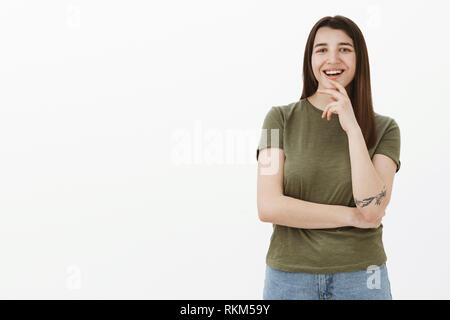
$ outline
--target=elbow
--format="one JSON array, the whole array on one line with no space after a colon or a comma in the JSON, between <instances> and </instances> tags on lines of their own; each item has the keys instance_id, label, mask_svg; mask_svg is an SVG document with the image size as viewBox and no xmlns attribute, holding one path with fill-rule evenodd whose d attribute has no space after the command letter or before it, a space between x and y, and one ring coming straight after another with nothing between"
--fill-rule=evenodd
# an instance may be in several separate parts
<instances>
[{"instance_id":1,"label":"elbow","mask_svg":"<svg viewBox=\"0 0 450 320\"><path fill-rule=\"evenodd\" d=\"M280 197L275 197L265 198L264 201L260 201L257 206L258 208L258 216L260 221L269 223L273 223L275 214L276 214L279 200L280 200L281 195Z\"/></svg>"},{"instance_id":2,"label":"elbow","mask_svg":"<svg viewBox=\"0 0 450 320\"><path fill-rule=\"evenodd\" d=\"M377 204L371 203L370 205L363 207L355 206L357 207L359 211L367 222L372 223L377 221L385 216L385 211L390 201L390 194L389 197L383 201L382 202L381 204Z\"/></svg>"},{"instance_id":3,"label":"elbow","mask_svg":"<svg viewBox=\"0 0 450 320\"><path fill-rule=\"evenodd\" d=\"M359 209L362 214L364 218L367 222L372 223L382 218L385 214L384 208L383 210L364 209L360 208Z\"/></svg>"},{"instance_id":4,"label":"elbow","mask_svg":"<svg viewBox=\"0 0 450 320\"><path fill-rule=\"evenodd\" d=\"M260 221L265 222L271 222L271 216L270 212L266 207L262 205L258 205L258 217Z\"/></svg>"},{"instance_id":5,"label":"elbow","mask_svg":"<svg viewBox=\"0 0 450 320\"><path fill-rule=\"evenodd\" d=\"M366 213L364 216L364 217L367 222L372 223L379 219L379 216L375 213Z\"/></svg>"},{"instance_id":6,"label":"elbow","mask_svg":"<svg viewBox=\"0 0 450 320\"><path fill-rule=\"evenodd\" d=\"M271 219L268 213L264 211L258 211L259 220L262 222L267 222L265 223L271 222Z\"/></svg>"}]
</instances>

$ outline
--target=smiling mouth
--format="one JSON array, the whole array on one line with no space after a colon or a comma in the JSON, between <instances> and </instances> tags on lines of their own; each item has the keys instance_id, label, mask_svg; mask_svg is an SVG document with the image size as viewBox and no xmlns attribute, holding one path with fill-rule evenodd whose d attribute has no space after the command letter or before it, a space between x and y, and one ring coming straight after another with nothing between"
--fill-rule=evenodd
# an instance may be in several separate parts
<instances>
[{"instance_id":1,"label":"smiling mouth","mask_svg":"<svg viewBox=\"0 0 450 320\"><path fill-rule=\"evenodd\" d=\"M327 77L337 77L341 75L346 71L342 69L336 69L341 72L333 71L333 73L331 73L327 74L325 70L321 72Z\"/></svg>"}]
</instances>

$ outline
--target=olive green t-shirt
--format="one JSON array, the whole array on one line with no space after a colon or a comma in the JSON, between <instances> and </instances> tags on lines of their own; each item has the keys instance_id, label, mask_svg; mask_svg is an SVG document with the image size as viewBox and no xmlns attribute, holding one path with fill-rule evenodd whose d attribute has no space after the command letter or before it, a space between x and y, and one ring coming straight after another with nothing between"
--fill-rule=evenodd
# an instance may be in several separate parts
<instances>
[{"instance_id":1,"label":"olive green t-shirt","mask_svg":"<svg viewBox=\"0 0 450 320\"><path fill-rule=\"evenodd\" d=\"M321 117L323 112L305 98L287 105L271 107L263 122L261 138L257 150L257 160L260 150L270 146L282 148L285 154L284 173L284 195L315 203L356 207L353 197L351 174L351 167L347 135L340 125L337 113L333 114L331 121ZM348 272L365 269L371 265L381 265L387 260L382 241L382 224L377 228L365 229L348 226L344 227L320 229L304 229L273 224L273 230L265 262L273 268L291 272L324 273ZM395 119L375 113L375 117L377 137L376 144L368 151L371 158L376 154L383 154L393 159L397 166L397 173L400 168L400 131ZM271 132L277 132L279 136L272 136Z\"/></svg>"}]
</instances>

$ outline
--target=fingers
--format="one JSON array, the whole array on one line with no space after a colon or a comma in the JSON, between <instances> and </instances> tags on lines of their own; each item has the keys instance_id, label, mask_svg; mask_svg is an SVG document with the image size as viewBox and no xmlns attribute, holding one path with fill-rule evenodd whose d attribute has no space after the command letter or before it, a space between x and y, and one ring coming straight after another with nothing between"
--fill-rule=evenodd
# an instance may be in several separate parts
<instances>
[{"instance_id":1,"label":"fingers","mask_svg":"<svg viewBox=\"0 0 450 320\"><path fill-rule=\"evenodd\" d=\"M338 89L337 84L336 86L336 81L335 81L331 79L327 79L329 78L325 77L326 81L328 84L330 89Z\"/></svg>"},{"instance_id":2,"label":"fingers","mask_svg":"<svg viewBox=\"0 0 450 320\"><path fill-rule=\"evenodd\" d=\"M320 93L324 94L328 94L334 98L335 98L337 102L342 95L338 90L332 89L318 89L317 92Z\"/></svg>"},{"instance_id":3,"label":"fingers","mask_svg":"<svg viewBox=\"0 0 450 320\"><path fill-rule=\"evenodd\" d=\"M328 105L327 105L322 114L322 118L326 117L329 120L331 120L332 114L336 112L333 112L336 110L333 108L337 106L334 104L330 104Z\"/></svg>"},{"instance_id":4,"label":"fingers","mask_svg":"<svg viewBox=\"0 0 450 320\"><path fill-rule=\"evenodd\" d=\"M346 94L346 90L345 89L338 81L330 79L326 79L335 87L336 87L339 92L345 95Z\"/></svg>"},{"instance_id":5,"label":"fingers","mask_svg":"<svg viewBox=\"0 0 450 320\"><path fill-rule=\"evenodd\" d=\"M327 106L324 111L322 115L322 118L326 117L329 121L330 120L331 114L329 111L330 107L331 106Z\"/></svg>"}]
</instances>

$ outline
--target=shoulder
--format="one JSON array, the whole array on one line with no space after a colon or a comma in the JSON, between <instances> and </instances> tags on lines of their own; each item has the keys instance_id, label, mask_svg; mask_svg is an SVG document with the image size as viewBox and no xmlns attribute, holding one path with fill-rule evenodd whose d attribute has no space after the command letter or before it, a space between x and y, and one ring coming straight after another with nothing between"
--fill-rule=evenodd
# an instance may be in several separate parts
<instances>
[{"instance_id":1,"label":"shoulder","mask_svg":"<svg viewBox=\"0 0 450 320\"><path fill-rule=\"evenodd\" d=\"M397 123L395 119L389 116L380 114L376 112L374 112L375 116L375 123L377 131L381 133L385 132L386 130L399 129L398 123Z\"/></svg>"},{"instance_id":2,"label":"shoulder","mask_svg":"<svg viewBox=\"0 0 450 320\"><path fill-rule=\"evenodd\" d=\"M282 121L286 122L292 115L296 111L300 109L301 105L301 101L297 101L286 104L274 106L270 109L269 113L273 115L274 116L279 117Z\"/></svg>"}]
</instances>

